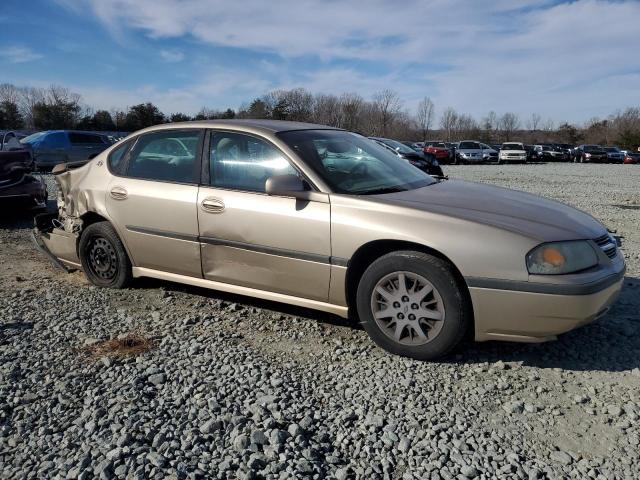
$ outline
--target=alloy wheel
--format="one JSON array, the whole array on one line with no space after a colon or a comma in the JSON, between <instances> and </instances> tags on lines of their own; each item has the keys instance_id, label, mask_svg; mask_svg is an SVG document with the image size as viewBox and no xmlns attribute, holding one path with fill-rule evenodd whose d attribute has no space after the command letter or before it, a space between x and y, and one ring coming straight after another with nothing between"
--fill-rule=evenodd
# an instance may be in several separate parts
<instances>
[{"instance_id":1,"label":"alloy wheel","mask_svg":"<svg viewBox=\"0 0 640 480\"><path fill-rule=\"evenodd\" d=\"M381 278L374 287L371 296L371 310L376 323L382 332L394 341L403 345L415 346L425 344L435 339L442 329L445 319L445 311L443 299L434 285L422 276L412 272L401 271L391 273Z\"/></svg>"}]
</instances>

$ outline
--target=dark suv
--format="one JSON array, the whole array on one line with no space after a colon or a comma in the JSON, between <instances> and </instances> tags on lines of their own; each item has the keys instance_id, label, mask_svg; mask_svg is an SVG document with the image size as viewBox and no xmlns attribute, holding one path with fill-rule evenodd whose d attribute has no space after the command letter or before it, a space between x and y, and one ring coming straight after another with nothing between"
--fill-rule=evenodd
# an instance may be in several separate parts
<instances>
[{"instance_id":1,"label":"dark suv","mask_svg":"<svg viewBox=\"0 0 640 480\"><path fill-rule=\"evenodd\" d=\"M607 153L601 146L597 145L580 145L575 149L574 158L574 162L579 163L604 163L608 161Z\"/></svg>"},{"instance_id":2,"label":"dark suv","mask_svg":"<svg viewBox=\"0 0 640 480\"><path fill-rule=\"evenodd\" d=\"M57 164L71 162L82 162L93 158L112 144L107 136L95 133L63 130L54 130L35 133L21 140L22 144L29 145L34 156L35 166L39 169L50 169Z\"/></svg>"}]
</instances>

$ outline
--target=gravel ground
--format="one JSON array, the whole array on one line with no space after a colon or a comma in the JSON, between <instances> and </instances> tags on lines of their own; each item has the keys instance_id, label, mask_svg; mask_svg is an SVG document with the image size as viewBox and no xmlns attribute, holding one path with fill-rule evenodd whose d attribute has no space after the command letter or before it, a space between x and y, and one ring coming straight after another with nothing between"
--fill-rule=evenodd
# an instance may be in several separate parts
<instances>
[{"instance_id":1,"label":"gravel ground","mask_svg":"<svg viewBox=\"0 0 640 480\"><path fill-rule=\"evenodd\" d=\"M162 282L142 280L122 292L91 287L80 273L66 274L53 268L30 244L27 216L0 219L0 478L367 478L530 478L640 478L640 231L640 167L555 164L539 165L445 167L449 176L516 188L555 198L590 212L623 237L628 273L621 299L604 319L545 344L531 345L500 343L466 344L444 362L423 363L392 356L375 347L358 326L326 314ZM156 342L151 351L131 357L87 357L82 348L135 330Z\"/></svg>"}]
</instances>

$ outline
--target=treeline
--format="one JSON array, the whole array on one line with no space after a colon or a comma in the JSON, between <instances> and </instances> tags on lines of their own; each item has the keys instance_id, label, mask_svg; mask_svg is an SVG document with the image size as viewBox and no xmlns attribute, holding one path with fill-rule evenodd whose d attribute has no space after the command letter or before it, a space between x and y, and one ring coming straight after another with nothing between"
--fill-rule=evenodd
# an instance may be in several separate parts
<instances>
[{"instance_id":1,"label":"treeline","mask_svg":"<svg viewBox=\"0 0 640 480\"><path fill-rule=\"evenodd\" d=\"M203 108L195 115L180 113L165 114L155 105L147 102L129 107L125 110L94 110L82 103L81 96L64 87L54 86L47 88L20 87L4 83L0 87L0 128L40 130L49 129L76 129L106 131L133 131L159 123L197 120L243 118L272 119L310 122L338 127L372 136L382 136L405 140L441 139L447 141L474 139L490 143L515 140L531 143L547 142L612 144L634 149L640 146L640 107L633 107L612 114L605 119L594 118L581 125L564 122L558 124L535 113L524 119L512 112L498 113L492 111L480 120L447 106L436 118L436 107L427 96L415 106L414 113L410 113L396 92L386 89L367 99L356 93L330 94L313 94L302 88L272 91L236 108L218 109Z\"/></svg>"}]
</instances>

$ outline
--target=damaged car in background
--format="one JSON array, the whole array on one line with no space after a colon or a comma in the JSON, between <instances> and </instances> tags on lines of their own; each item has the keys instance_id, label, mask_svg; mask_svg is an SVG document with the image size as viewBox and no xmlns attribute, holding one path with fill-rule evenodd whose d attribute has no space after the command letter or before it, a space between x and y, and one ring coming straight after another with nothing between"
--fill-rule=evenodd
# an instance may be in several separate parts
<instances>
[{"instance_id":1,"label":"damaged car in background","mask_svg":"<svg viewBox=\"0 0 640 480\"><path fill-rule=\"evenodd\" d=\"M0 131L0 200L3 204L2 213L9 211L5 204L10 204L16 207L25 208L46 208L47 192L45 184L34 173L35 166L31 150L20 144L17 135L13 132Z\"/></svg>"},{"instance_id":2,"label":"damaged car in background","mask_svg":"<svg viewBox=\"0 0 640 480\"><path fill-rule=\"evenodd\" d=\"M432 359L449 353L468 335L478 341L495 340L541 342L602 317L616 300L624 280L625 262L616 240L596 218L566 205L519 191L454 180L438 181L380 145L354 133L321 125L269 120L220 120L161 125L136 132L77 169L58 164L52 171L59 186L58 213L37 215L34 238L38 247L64 269L81 269L95 286L123 288L135 277L149 277L291 304L358 319L373 340L389 352L419 359Z\"/></svg>"}]
</instances>

